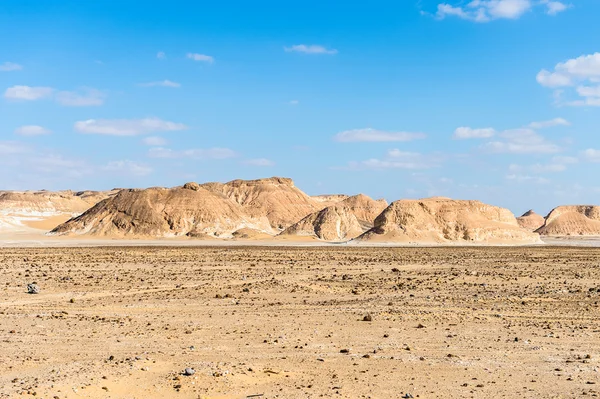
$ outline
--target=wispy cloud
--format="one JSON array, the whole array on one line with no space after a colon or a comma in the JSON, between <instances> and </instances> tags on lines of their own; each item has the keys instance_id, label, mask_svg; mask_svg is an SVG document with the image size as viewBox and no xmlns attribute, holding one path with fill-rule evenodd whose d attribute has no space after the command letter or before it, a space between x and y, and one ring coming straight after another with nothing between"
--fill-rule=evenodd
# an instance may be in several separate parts
<instances>
[{"instance_id":1,"label":"wispy cloud","mask_svg":"<svg viewBox=\"0 0 600 399\"><path fill-rule=\"evenodd\" d=\"M555 15L568 9L570 6L566 4L559 1L547 0L542 0L542 2L541 3L546 5L547 9L547 14L551 15Z\"/></svg>"},{"instance_id":2,"label":"wispy cloud","mask_svg":"<svg viewBox=\"0 0 600 399\"><path fill-rule=\"evenodd\" d=\"M145 118L143 119L115 119L111 120L103 119L91 119L83 121L79 121L74 124L74 128L77 132L85 134L96 134L120 136L129 136L142 135L157 132L178 131L188 129L185 124L167 121L157 118Z\"/></svg>"},{"instance_id":3,"label":"wispy cloud","mask_svg":"<svg viewBox=\"0 0 600 399\"><path fill-rule=\"evenodd\" d=\"M51 131L50 130L38 125L25 125L27 126L22 126L18 128L15 130L15 134L17 134L23 136L33 136L46 135L51 133Z\"/></svg>"},{"instance_id":4,"label":"wispy cloud","mask_svg":"<svg viewBox=\"0 0 600 399\"><path fill-rule=\"evenodd\" d=\"M104 103L106 96L105 92L92 88L82 88L76 91L57 91L53 88L49 87L35 87L20 85L16 85L5 90L4 97L9 100L20 101L32 101L53 98L59 105L76 107L91 106L99 106Z\"/></svg>"},{"instance_id":5,"label":"wispy cloud","mask_svg":"<svg viewBox=\"0 0 600 399\"><path fill-rule=\"evenodd\" d=\"M72 107L99 106L103 105L106 97L105 93L99 90L91 88L83 88L78 91L61 91L56 94L56 100L60 105Z\"/></svg>"},{"instance_id":6,"label":"wispy cloud","mask_svg":"<svg viewBox=\"0 0 600 399\"><path fill-rule=\"evenodd\" d=\"M23 69L23 67L19 64L11 62L5 62L1 64L0 65L0 72L5 72L18 71Z\"/></svg>"},{"instance_id":7,"label":"wispy cloud","mask_svg":"<svg viewBox=\"0 0 600 399\"><path fill-rule=\"evenodd\" d=\"M405 142L424 138L427 136L423 133L401 132L390 132L378 130L370 128L363 129L357 129L340 132L334 136L334 140L340 142Z\"/></svg>"},{"instance_id":8,"label":"wispy cloud","mask_svg":"<svg viewBox=\"0 0 600 399\"><path fill-rule=\"evenodd\" d=\"M480 23L484 23L500 19L518 19L526 13L531 11L534 7L541 6L545 6L547 14L555 15L569 8L563 3L558 1L542 0L540 1L534 0L472 0L464 6L458 4L454 5L446 3L438 4L437 11L435 15L438 19L444 19L448 17L456 17L467 20Z\"/></svg>"},{"instance_id":9,"label":"wispy cloud","mask_svg":"<svg viewBox=\"0 0 600 399\"><path fill-rule=\"evenodd\" d=\"M150 166L129 160L123 160L119 161L111 161L102 168L107 171L123 173L128 174L135 176L145 176L150 174L154 171Z\"/></svg>"},{"instance_id":10,"label":"wispy cloud","mask_svg":"<svg viewBox=\"0 0 600 399\"><path fill-rule=\"evenodd\" d=\"M149 149L148 156L152 158L181 158L204 159L226 159L236 157L237 153L231 149L225 148L194 149L180 150L176 150L160 147L158 147Z\"/></svg>"},{"instance_id":11,"label":"wispy cloud","mask_svg":"<svg viewBox=\"0 0 600 399\"><path fill-rule=\"evenodd\" d=\"M474 139L489 138L495 135L496 133L495 129L491 128L478 128L474 129L469 127L460 127L455 130L453 137L455 139Z\"/></svg>"},{"instance_id":12,"label":"wispy cloud","mask_svg":"<svg viewBox=\"0 0 600 399\"><path fill-rule=\"evenodd\" d=\"M532 129L540 129L552 127L557 126L570 126L570 122L562 118L556 118L549 120L545 121L533 122L526 126Z\"/></svg>"},{"instance_id":13,"label":"wispy cloud","mask_svg":"<svg viewBox=\"0 0 600 399\"><path fill-rule=\"evenodd\" d=\"M0 141L0 154L5 155L17 154L21 154L29 151L29 147L22 143L13 141Z\"/></svg>"},{"instance_id":14,"label":"wispy cloud","mask_svg":"<svg viewBox=\"0 0 600 399\"><path fill-rule=\"evenodd\" d=\"M155 136L151 136L149 137L145 137L142 141L145 145L154 146L164 146L167 142L164 138Z\"/></svg>"},{"instance_id":15,"label":"wispy cloud","mask_svg":"<svg viewBox=\"0 0 600 399\"><path fill-rule=\"evenodd\" d=\"M521 166L523 165L513 164L509 165L509 171L515 173L519 173L526 172L535 174L539 174L554 173L562 172L568 169L569 165L577 164L580 160L578 158L569 156L555 156L550 159L548 163L538 163L531 165Z\"/></svg>"},{"instance_id":16,"label":"wispy cloud","mask_svg":"<svg viewBox=\"0 0 600 399\"><path fill-rule=\"evenodd\" d=\"M518 174L510 174L506 176L506 179L509 180L515 181L519 183L527 183L546 184L551 183L549 179L537 176L526 175Z\"/></svg>"},{"instance_id":17,"label":"wispy cloud","mask_svg":"<svg viewBox=\"0 0 600 399\"><path fill-rule=\"evenodd\" d=\"M181 87L181 84L179 83L168 80L165 80L161 81L157 81L144 83L140 83L139 86L142 87L158 87L156 86L164 87L177 88Z\"/></svg>"},{"instance_id":18,"label":"wispy cloud","mask_svg":"<svg viewBox=\"0 0 600 399\"><path fill-rule=\"evenodd\" d=\"M289 52L295 52L309 54L328 54L332 55L338 53L338 50L334 49L329 49L323 46L319 45L313 45L299 44L297 45L293 45L289 47L284 47L284 51Z\"/></svg>"},{"instance_id":19,"label":"wispy cloud","mask_svg":"<svg viewBox=\"0 0 600 399\"><path fill-rule=\"evenodd\" d=\"M361 170L370 169L374 170L395 169L404 169L411 170L435 168L440 166L443 160L442 156L438 154L426 154L402 151L398 149L392 149L386 153L385 157L381 159L377 158L373 158L362 161L350 161L346 167L336 169L353 170Z\"/></svg>"},{"instance_id":20,"label":"wispy cloud","mask_svg":"<svg viewBox=\"0 0 600 399\"><path fill-rule=\"evenodd\" d=\"M189 59L196 61L210 63L211 65L214 61L214 58L211 56L203 54L195 53L187 53L186 57Z\"/></svg>"},{"instance_id":21,"label":"wispy cloud","mask_svg":"<svg viewBox=\"0 0 600 399\"><path fill-rule=\"evenodd\" d=\"M600 150L598 149L594 149L590 148L583 151L582 154L583 157L586 161L596 163L600 163Z\"/></svg>"},{"instance_id":22,"label":"wispy cloud","mask_svg":"<svg viewBox=\"0 0 600 399\"><path fill-rule=\"evenodd\" d=\"M166 59L166 55L165 52L161 51L160 51L156 54L156 58L160 60L162 60Z\"/></svg>"},{"instance_id":23,"label":"wispy cloud","mask_svg":"<svg viewBox=\"0 0 600 399\"><path fill-rule=\"evenodd\" d=\"M53 95L54 89L49 87L34 87L21 85L17 85L6 89L4 96L7 99L11 100L15 100L32 101L51 97Z\"/></svg>"},{"instance_id":24,"label":"wispy cloud","mask_svg":"<svg viewBox=\"0 0 600 399\"><path fill-rule=\"evenodd\" d=\"M548 141L542 136L532 129L520 128L522 129L513 129L504 131L498 135L501 140L490 142L483 145L482 149L492 152L497 153L524 154L548 154L560 152L561 148L557 145Z\"/></svg>"}]
</instances>

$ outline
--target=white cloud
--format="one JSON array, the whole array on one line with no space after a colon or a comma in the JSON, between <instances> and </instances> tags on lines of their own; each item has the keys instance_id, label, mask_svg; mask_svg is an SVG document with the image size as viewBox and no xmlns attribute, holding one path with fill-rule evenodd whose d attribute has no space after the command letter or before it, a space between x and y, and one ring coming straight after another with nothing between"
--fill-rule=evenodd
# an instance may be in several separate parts
<instances>
[{"instance_id":1,"label":"white cloud","mask_svg":"<svg viewBox=\"0 0 600 399\"><path fill-rule=\"evenodd\" d=\"M448 16L455 16L464 19L471 19L475 20L475 16L468 13L460 7L455 7L449 4L442 3L444 4L438 4L436 16L441 19L443 19Z\"/></svg>"},{"instance_id":2,"label":"white cloud","mask_svg":"<svg viewBox=\"0 0 600 399\"><path fill-rule=\"evenodd\" d=\"M72 106L76 107L83 106L98 106L103 104L106 96L105 92L92 88L82 88L77 91L57 91L50 87L35 87L19 85L5 89L4 97L11 100L26 100L30 101L53 97L60 104L64 106Z\"/></svg>"},{"instance_id":3,"label":"white cloud","mask_svg":"<svg viewBox=\"0 0 600 399\"><path fill-rule=\"evenodd\" d=\"M15 63L9 62L5 62L1 64L0 65L0 71L2 72L6 72L22 70L24 68L20 65Z\"/></svg>"},{"instance_id":4,"label":"white cloud","mask_svg":"<svg viewBox=\"0 0 600 399\"><path fill-rule=\"evenodd\" d=\"M82 88L79 92L73 91L61 91L56 94L56 100L60 105L74 107L95 106L99 106L103 104L106 97L105 93L99 90L91 88Z\"/></svg>"},{"instance_id":5,"label":"white cloud","mask_svg":"<svg viewBox=\"0 0 600 399\"><path fill-rule=\"evenodd\" d=\"M5 92L4 95L5 98L13 100L29 100L27 101L37 100L50 97L53 93L54 89L47 87L34 87L19 85L8 88Z\"/></svg>"},{"instance_id":6,"label":"white cloud","mask_svg":"<svg viewBox=\"0 0 600 399\"><path fill-rule=\"evenodd\" d=\"M557 1L543 0L541 3L546 5L547 9L547 14L552 15L556 15L561 12L565 11L568 7L567 5L561 2Z\"/></svg>"},{"instance_id":7,"label":"white cloud","mask_svg":"<svg viewBox=\"0 0 600 399\"><path fill-rule=\"evenodd\" d=\"M504 141L494 141L485 144L481 147L485 150L497 153L526 154L547 154L560 152L561 148L557 145L548 141L542 136L531 129L522 128L503 131L499 136Z\"/></svg>"},{"instance_id":8,"label":"white cloud","mask_svg":"<svg viewBox=\"0 0 600 399\"><path fill-rule=\"evenodd\" d=\"M550 87L555 88L553 87L557 87L570 86L572 83L571 78L567 75L559 73L552 73L546 70L541 70L536 77L537 82L543 86Z\"/></svg>"},{"instance_id":9,"label":"white cloud","mask_svg":"<svg viewBox=\"0 0 600 399\"><path fill-rule=\"evenodd\" d=\"M382 131L370 128L366 128L364 129L357 129L340 132L334 136L334 140L340 142L395 142L410 141L418 139L422 139L426 137L426 135L422 133L400 132L390 132Z\"/></svg>"},{"instance_id":10,"label":"white cloud","mask_svg":"<svg viewBox=\"0 0 600 399\"><path fill-rule=\"evenodd\" d=\"M506 176L506 179L509 180L515 181L521 183L527 183L546 184L550 183L550 179L544 178L537 176L524 175L516 174L511 174Z\"/></svg>"},{"instance_id":11,"label":"white cloud","mask_svg":"<svg viewBox=\"0 0 600 399\"><path fill-rule=\"evenodd\" d=\"M449 16L452 16L476 22L487 22L498 19L517 19L533 8L535 3L530 0L473 0L463 7L458 5L454 6L450 4L444 3L438 5L436 16L439 19L443 19Z\"/></svg>"},{"instance_id":12,"label":"white cloud","mask_svg":"<svg viewBox=\"0 0 600 399\"><path fill-rule=\"evenodd\" d=\"M402 169L413 170L434 168L440 166L442 159L440 155L427 155L419 153L402 151L398 149L391 149L383 159L372 158L367 160L357 162L355 161L349 162L347 167L337 169L355 170L374 169L374 170L395 169Z\"/></svg>"},{"instance_id":13,"label":"white cloud","mask_svg":"<svg viewBox=\"0 0 600 399\"><path fill-rule=\"evenodd\" d=\"M583 55L577 58L568 60L566 62L560 63L555 66L555 73L574 79L585 80L585 79L600 78L600 52L588 55Z\"/></svg>"},{"instance_id":14,"label":"white cloud","mask_svg":"<svg viewBox=\"0 0 600 399\"><path fill-rule=\"evenodd\" d=\"M77 179L93 173L95 169L84 160L78 159L67 158L60 154L52 153L47 153L39 152L22 161L24 161L23 169L29 170L37 174L42 174L45 182L48 179L60 180L65 179Z\"/></svg>"},{"instance_id":15,"label":"white cloud","mask_svg":"<svg viewBox=\"0 0 600 399\"><path fill-rule=\"evenodd\" d=\"M600 150L596 149L592 149L590 148L582 152L584 159L590 162L596 163L600 163Z\"/></svg>"},{"instance_id":16,"label":"white cloud","mask_svg":"<svg viewBox=\"0 0 600 399\"><path fill-rule=\"evenodd\" d=\"M579 160L577 157L567 156L556 156L552 158L553 162L567 165L570 164L575 164L579 162Z\"/></svg>"},{"instance_id":17,"label":"white cloud","mask_svg":"<svg viewBox=\"0 0 600 399\"><path fill-rule=\"evenodd\" d=\"M103 167L104 170L114 172L124 173L136 176L145 176L150 174L153 170L152 168L146 165L142 164L129 160L124 160L120 161L112 161Z\"/></svg>"},{"instance_id":18,"label":"white cloud","mask_svg":"<svg viewBox=\"0 0 600 399\"><path fill-rule=\"evenodd\" d=\"M570 126L570 122L562 118L555 118L550 120L544 121L533 122L528 125L529 128L534 129L540 129L557 126Z\"/></svg>"},{"instance_id":19,"label":"white cloud","mask_svg":"<svg viewBox=\"0 0 600 399\"><path fill-rule=\"evenodd\" d=\"M264 158L259 158L257 159L250 159L243 162L244 164L253 166L257 166L268 167L276 165L274 161Z\"/></svg>"},{"instance_id":20,"label":"white cloud","mask_svg":"<svg viewBox=\"0 0 600 399\"><path fill-rule=\"evenodd\" d=\"M151 136L143 139L142 141L145 145L154 146L164 146L167 142L164 138L155 136Z\"/></svg>"},{"instance_id":21,"label":"white cloud","mask_svg":"<svg viewBox=\"0 0 600 399\"><path fill-rule=\"evenodd\" d=\"M600 86L592 86L594 87L586 86L578 86L576 90L579 95L583 97L600 97Z\"/></svg>"},{"instance_id":22,"label":"white cloud","mask_svg":"<svg viewBox=\"0 0 600 399\"><path fill-rule=\"evenodd\" d=\"M29 151L29 148L24 144L19 142L11 141L0 141L0 154L4 155L21 154Z\"/></svg>"},{"instance_id":23,"label":"white cloud","mask_svg":"<svg viewBox=\"0 0 600 399\"><path fill-rule=\"evenodd\" d=\"M79 121L74 124L74 128L77 132L85 134L97 134L121 136L131 136L147 134L155 132L178 131L187 129L187 126L181 123L177 123L163 120L158 118L146 118L142 119L116 119L112 120L102 119L99 120L91 119L83 121Z\"/></svg>"},{"instance_id":24,"label":"white cloud","mask_svg":"<svg viewBox=\"0 0 600 399\"><path fill-rule=\"evenodd\" d=\"M564 172L571 165L578 163L579 159L574 157L564 156L556 156L551 159L549 163L543 164L539 163L532 165L526 166L510 165L509 170L513 172L517 172L525 170L535 174L550 173Z\"/></svg>"},{"instance_id":25,"label":"white cloud","mask_svg":"<svg viewBox=\"0 0 600 399\"><path fill-rule=\"evenodd\" d=\"M204 159L226 159L236 157L237 153L231 149L225 148L194 149L183 150L179 151L161 147L158 147L149 149L148 156L152 158L181 158Z\"/></svg>"},{"instance_id":26,"label":"white cloud","mask_svg":"<svg viewBox=\"0 0 600 399\"><path fill-rule=\"evenodd\" d=\"M531 169L533 173L537 173L538 174L542 173L557 172L561 172L566 170L567 166L563 164L557 163L553 164L536 164L531 166Z\"/></svg>"},{"instance_id":27,"label":"white cloud","mask_svg":"<svg viewBox=\"0 0 600 399\"><path fill-rule=\"evenodd\" d=\"M495 135L496 133L495 129L491 128L485 128L475 129L468 127L460 127L455 130L453 137L455 139L461 139L484 138L489 138Z\"/></svg>"},{"instance_id":28,"label":"white cloud","mask_svg":"<svg viewBox=\"0 0 600 399\"><path fill-rule=\"evenodd\" d=\"M161 51L160 51L156 54L156 58L162 60L166 59L166 55L165 52Z\"/></svg>"},{"instance_id":29,"label":"white cloud","mask_svg":"<svg viewBox=\"0 0 600 399\"><path fill-rule=\"evenodd\" d=\"M291 105L298 105L299 103L299 101L297 100L292 100L288 103Z\"/></svg>"},{"instance_id":30,"label":"white cloud","mask_svg":"<svg viewBox=\"0 0 600 399\"><path fill-rule=\"evenodd\" d=\"M206 62L211 64L214 62L214 58L211 56L206 55L197 53L187 53L187 58L195 61Z\"/></svg>"},{"instance_id":31,"label":"white cloud","mask_svg":"<svg viewBox=\"0 0 600 399\"><path fill-rule=\"evenodd\" d=\"M40 167L39 170L42 171L49 172L55 169L71 168L75 168L83 166L85 162L78 160L65 158L64 156L57 154L44 154L36 157L32 161L35 165Z\"/></svg>"},{"instance_id":32,"label":"white cloud","mask_svg":"<svg viewBox=\"0 0 600 399\"><path fill-rule=\"evenodd\" d=\"M327 49L326 47L319 45L311 45L299 44L297 45L293 45L289 47L284 47L285 52L296 52L308 54L337 54L339 50L333 49Z\"/></svg>"},{"instance_id":33,"label":"white cloud","mask_svg":"<svg viewBox=\"0 0 600 399\"><path fill-rule=\"evenodd\" d=\"M553 71L549 71L544 69L539 72L536 78L539 84L546 87L552 88L571 87L577 85L576 93L582 98L579 100L566 102L565 105L576 106L600 106L600 99L598 94L600 89L594 86L586 86L586 84L592 84L600 82L600 52L592 54L585 55L559 63L555 66ZM560 95L564 94L561 90Z\"/></svg>"},{"instance_id":34,"label":"white cloud","mask_svg":"<svg viewBox=\"0 0 600 399\"><path fill-rule=\"evenodd\" d=\"M489 0L487 1L481 0L472 2L471 4L478 3L482 8L486 8L489 15L494 19L499 18L514 19L518 18L531 9L533 3L529 0Z\"/></svg>"},{"instance_id":35,"label":"white cloud","mask_svg":"<svg viewBox=\"0 0 600 399\"><path fill-rule=\"evenodd\" d=\"M15 134L17 134L23 136L31 136L46 135L51 133L51 131L41 126L35 125L25 125L27 126L22 126L18 128L15 130Z\"/></svg>"},{"instance_id":36,"label":"white cloud","mask_svg":"<svg viewBox=\"0 0 600 399\"><path fill-rule=\"evenodd\" d=\"M157 87L155 86L166 87L177 88L181 87L181 84L179 83L168 80L165 80L161 81L157 81L145 83L140 83L139 86L144 87Z\"/></svg>"}]
</instances>

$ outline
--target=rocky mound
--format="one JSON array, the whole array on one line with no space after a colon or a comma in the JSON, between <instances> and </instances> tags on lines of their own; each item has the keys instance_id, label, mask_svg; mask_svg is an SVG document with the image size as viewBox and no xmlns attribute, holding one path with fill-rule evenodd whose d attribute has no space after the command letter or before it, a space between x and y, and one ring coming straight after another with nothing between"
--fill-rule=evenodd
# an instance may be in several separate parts
<instances>
[{"instance_id":1,"label":"rocky mound","mask_svg":"<svg viewBox=\"0 0 600 399\"><path fill-rule=\"evenodd\" d=\"M328 195L321 195L311 196L311 198L317 202L322 208L327 207L333 205L342 201L350 197L348 195L340 194L330 194Z\"/></svg>"},{"instance_id":2,"label":"rocky mound","mask_svg":"<svg viewBox=\"0 0 600 399\"><path fill-rule=\"evenodd\" d=\"M64 191L54 192L42 190L44 191L27 191L23 192L9 191L0 192L0 231L17 231L28 230L29 228L47 231L74 216L80 214L90 208L92 204L88 201L78 196L71 191Z\"/></svg>"},{"instance_id":3,"label":"rocky mound","mask_svg":"<svg viewBox=\"0 0 600 399\"><path fill-rule=\"evenodd\" d=\"M363 194L347 198L333 205L311 214L291 226L280 234L290 236L292 235L315 238L328 241L337 241L348 240L356 237L373 227L373 221L388 205L385 200L374 200Z\"/></svg>"},{"instance_id":4,"label":"rocky mound","mask_svg":"<svg viewBox=\"0 0 600 399\"><path fill-rule=\"evenodd\" d=\"M183 187L121 190L114 196L102 201L81 215L55 228L51 233L60 234L84 234L96 236L135 237L171 237L186 236L198 238L215 237L230 237L233 232L246 227L259 231L270 230L267 218L254 218L247 215L238 204L219 194L206 189L195 183L188 183Z\"/></svg>"},{"instance_id":5,"label":"rocky mound","mask_svg":"<svg viewBox=\"0 0 600 399\"><path fill-rule=\"evenodd\" d=\"M402 200L394 202L388 207L375 219L375 227L358 238L362 241L380 241L414 243L535 243L540 241L538 234L520 228L515 217L509 210L475 201L454 200L443 198L431 198L419 200Z\"/></svg>"},{"instance_id":6,"label":"rocky mound","mask_svg":"<svg viewBox=\"0 0 600 399\"><path fill-rule=\"evenodd\" d=\"M252 217L257 218L265 216L273 229L280 231L301 219L307 215L322 208L318 202L297 188L291 179L287 178L274 177L265 179L251 180L235 180L224 184L220 183L204 183L200 186L214 193L221 194L240 205L245 213Z\"/></svg>"},{"instance_id":7,"label":"rocky mound","mask_svg":"<svg viewBox=\"0 0 600 399\"><path fill-rule=\"evenodd\" d=\"M545 221L544 217L536 213L532 210L529 210L521 216L516 219L520 227L530 231L535 231L544 225Z\"/></svg>"},{"instance_id":8,"label":"rocky mound","mask_svg":"<svg viewBox=\"0 0 600 399\"><path fill-rule=\"evenodd\" d=\"M600 206L582 206L560 206L551 211L547 217L543 226L537 230L538 234L552 236L600 236Z\"/></svg>"},{"instance_id":9,"label":"rocky mound","mask_svg":"<svg viewBox=\"0 0 600 399\"><path fill-rule=\"evenodd\" d=\"M82 199L91 206L92 206L105 199L113 196L117 194L121 189L116 188L108 191L89 191L91 190L77 192L73 195Z\"/></svg>"},{"instance_id":10,"label":"rocky mound","mask_svg":"<svg viewBox=\"0 0 600 399\"><path fill-rule=\"evenodd\" d=\"M44 216L45 215L55 215L63 213L68 213L79 214L90 208L90 204L70 191L51 192L49 191L31 191L23 192L5 191L0 193L0 212L7 214L28 215Z\"/></svg>"}]
</instances>

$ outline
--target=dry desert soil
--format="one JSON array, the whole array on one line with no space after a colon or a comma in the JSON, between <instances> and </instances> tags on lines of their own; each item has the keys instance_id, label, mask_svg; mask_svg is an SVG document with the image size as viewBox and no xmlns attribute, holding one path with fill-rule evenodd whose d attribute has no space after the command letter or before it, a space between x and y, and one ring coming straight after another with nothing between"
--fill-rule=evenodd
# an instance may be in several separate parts
<instances>
[{"instance_id":1,"label":"dry desert soil","mask_svg":"<svg viewBox=\"0 0 600 399\"><path fill-rule=\"evenodd\" d=\"M565 398L598 397L600 393L600 248L572 247L364 248L352 247L171 247L0 248L0 398L277 398ZM27 284L36 282L41 293L27 294ZM186 367L196 371L192 376L181 375Z\"/></svg>"}]
</instances>

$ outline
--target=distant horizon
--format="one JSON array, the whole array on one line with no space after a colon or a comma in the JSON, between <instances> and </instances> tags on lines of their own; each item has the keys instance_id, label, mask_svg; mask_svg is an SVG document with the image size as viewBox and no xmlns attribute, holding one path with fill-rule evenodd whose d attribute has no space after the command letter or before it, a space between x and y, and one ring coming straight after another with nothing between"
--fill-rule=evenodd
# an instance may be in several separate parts
<instances>
[{"instance_id":1,"label":"distant horizon","mask_svg":"<svg viewBox=\"0 0 600 399\"><path fill-rule=\"evenodd\" d=\"M154 186L144 187L115 187L103 189L77 189L69 188L52 190L48 189L34 189L20 190L0 189L0 192L14 191L15 192L60 192L69 191L74 193L90 191L97 192L105 192L115 190L140 189L159 188L165 188L169 189L183 186L187 183L195 182L199 184L214 183L227 183L236 180L261 180L273 178L286 178L291 179L296 187L311 197L317 196L344 195L349 197L362 194L376 200L384 199L389 204L396 201L403 200L419 200L438 197L446 197L455 200L475 200L489 205L503 207L509 209L517 218L530 211L534 211L535 213L545 217L555 208L561 206L600 206L600 204L584 203L572 203L558 204L545 211L538 210L534 207L530 207L523 211L518 211L490 202L485 202L476 198L456 198L444 196L414 197L405 197L393 199L372 196L365 192L358 192L350 193L346 192L334 193L327 192L321 193L311 193L306 191L301 187L297 185L294 179L286 176L271 176L253 179L233 179L226 181L188 181L175 185Z\"/></svg>"},{"instance_id":2,"label":"distant horizon","mask_svg":"<svg viewBox=\"0 0 600 399\"><path fill-rule=\"evenodd\" d=\"M0 178L0 188L5 190L74 189L104 191L108 187L171 187L173 182L248 180L267 175L292 176L296 185L310 195L359 192L389 201L437 196L475 200L509 209L517 216L530 208L543 215L558 205L600 203L600 144L596 135L600 121L600 23L600 2L585 0L482 0L475 2L444 0L385 1L371 5L307 0L300 5L274 2L209 4L172 0L163 7L143 6L132 0L102 3L65 0L59 2L6 0L0 6L0 35L7 38L0 54L0 166L6 171Z\"/></svg>"}]
</instances>

